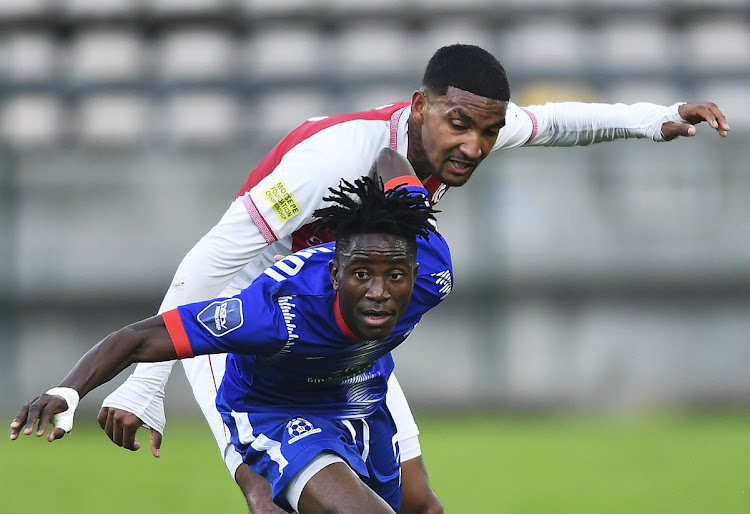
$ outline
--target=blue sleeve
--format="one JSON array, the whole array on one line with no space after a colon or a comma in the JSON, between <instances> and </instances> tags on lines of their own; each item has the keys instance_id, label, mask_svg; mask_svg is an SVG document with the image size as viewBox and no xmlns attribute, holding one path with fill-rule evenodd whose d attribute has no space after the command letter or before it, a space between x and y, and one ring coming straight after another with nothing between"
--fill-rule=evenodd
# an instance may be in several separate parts
<instances>
[{"instance_id":1,"label":"blue sleeve","mask_svg":"<svg viewBox=\"0 0 750 514\"><path fill-rule=\"evenodd\" d=\"M230 353L260 355L272 355L281 350L286 342L288 334L272 290L274 286L269 280L257 280L235 297L199 302L177 308L186 335L194 355L217 353Z\"/></svg>"}]
</instances>

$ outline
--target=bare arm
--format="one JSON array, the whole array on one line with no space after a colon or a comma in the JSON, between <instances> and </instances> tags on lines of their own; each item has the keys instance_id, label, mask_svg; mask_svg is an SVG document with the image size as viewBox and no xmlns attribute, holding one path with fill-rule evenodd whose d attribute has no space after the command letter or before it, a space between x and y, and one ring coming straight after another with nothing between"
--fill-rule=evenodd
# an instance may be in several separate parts
<instances>
[{"instance_id":1,"label":"bare arm","mask_svg":"<svg viewBox=\"0 0 750 514\"><path fill-rule=\"evenodd\" d=\"M73 389L82 397L92 390L112 379L134 362L150 362L176 359L177 355L161 315L157 315L130 325L110 334L87 352L76 364L60 383L58 387ZM32 432L34 425L38 423L37 436L43 435L53 415L65 411L69 406L63 398L45 393L27 403L11 423L11 439L16 439L23 428L23 432L27 435ZM57 427L48 437L50 441L61 438L65 432Z\"/></svg>"},{"instance_id":2,"label":"bare arm","mask_svg":"<svg viewBox=\"0 0 750 514\"><path fill-rule=\"evenodd\" d=\"M411 176L416 176L414 169L406 158L390 148L384 148L379 153L369 173L373 177L379 177L385 183L392 179L408 175Z\"/></svg>"}]
</instances>

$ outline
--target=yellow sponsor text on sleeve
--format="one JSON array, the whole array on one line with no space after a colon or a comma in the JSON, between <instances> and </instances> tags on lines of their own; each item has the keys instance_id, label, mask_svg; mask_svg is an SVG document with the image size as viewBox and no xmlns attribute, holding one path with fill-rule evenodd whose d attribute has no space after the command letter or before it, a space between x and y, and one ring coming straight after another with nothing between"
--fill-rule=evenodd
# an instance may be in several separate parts
<instances>
[{"instance_id":1,"label":"yellow sponsor text on sleeve","mask_svg":"<svg viewBox=\"0 0 750 514\"><path fill-rule=\"evenodd\" d=\"M280 181L264 191L264 195L281 221L286 221L295 216L301 212L299 205L283 181Z\"/></svg>"}]
</instances>

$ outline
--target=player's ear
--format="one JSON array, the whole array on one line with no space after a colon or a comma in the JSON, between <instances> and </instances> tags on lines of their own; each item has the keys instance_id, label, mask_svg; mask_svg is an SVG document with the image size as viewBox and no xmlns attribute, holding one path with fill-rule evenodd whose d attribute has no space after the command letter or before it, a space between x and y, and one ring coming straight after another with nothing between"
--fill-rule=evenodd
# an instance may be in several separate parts
<instances>
[{"instance_id":1,"label":"player's ear","mask_svg":"<svg viewBox=\"0 0 750 514\"><path fill-rule=\"evenodd\" d=\"M411 107L411 117L417 124L422 124L424 120L424 110L426 107L428 102L427 98L424 93L420 90L415 90L412 96Z\"/></svg>"},{"instance_id":2,"label":"player's ear","mask_svg":"<svg viewBox=\"0 0 750 514\"><path fill-rule=\"evenodd\" d=\"M339 280L339 268L338 264L334 259L329 262L329 272L331 279L332 285L334 290L338 290Z\"/></svg>"}]
</instances>

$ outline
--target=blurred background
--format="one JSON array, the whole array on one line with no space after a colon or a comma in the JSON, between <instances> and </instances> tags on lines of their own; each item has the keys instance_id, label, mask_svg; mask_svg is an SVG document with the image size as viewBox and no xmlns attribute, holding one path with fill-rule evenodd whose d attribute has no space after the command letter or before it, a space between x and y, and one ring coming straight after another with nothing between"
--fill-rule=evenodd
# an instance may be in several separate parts
<instances>
[{"instance_id":1,"label":"blurred background","mask_svg":"<svg viewBox=\"0 0 750 514\"><path fill-rule=\"evenodd\" d=\"M458 42L479 44L494 53L507 68L514 102L523 105L552 101L639 102L715 101L727 114L732 134L724 140L703 123L696 138L661 144L639 140L568 149L518 149L490 156L469 184L442 199L440 224L455 253L455 291L396 354L398 376L415 409L556 410L631 411L659 408L750 407L750 176L748 172L750 121L750 9L746 0L511 0L499 3L489 0L325 0L2 0L0 8L0 403L7 412L59 380L87 348L117 327L155 313L183 254L220 218L251 169L282 135L308 117L361 110L409 98L431 54L442 45ZM198 414L179 365L168 387L168 411ZM116 379L81 406L92 412L122 379Z\"/></svg>"}]
</instances>

